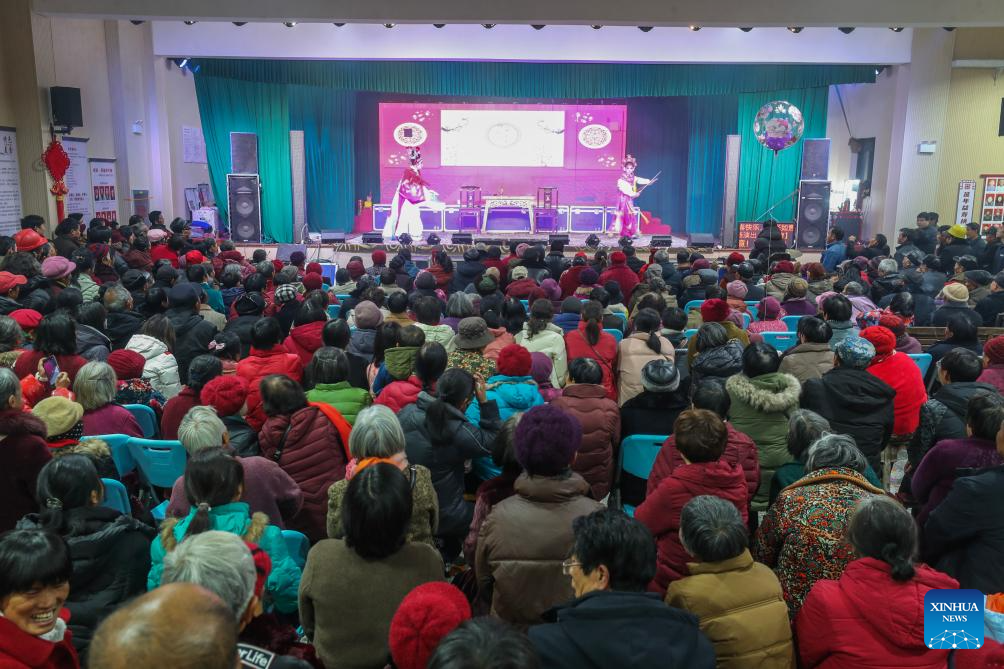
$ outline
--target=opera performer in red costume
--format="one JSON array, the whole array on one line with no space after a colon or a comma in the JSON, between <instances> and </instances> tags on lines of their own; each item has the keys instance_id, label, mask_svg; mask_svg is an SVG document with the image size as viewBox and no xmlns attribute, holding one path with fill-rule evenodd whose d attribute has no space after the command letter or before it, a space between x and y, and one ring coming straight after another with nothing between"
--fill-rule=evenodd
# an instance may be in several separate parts
<instances>
[{"instance_id":1,"label":"opera performer in red costume","mask_svg":"<svg viewBox=\"0 0 1004 669\"><path fill-rule=\"evenodd\" d=\"M398 239L402 234L407 233L414 239L419 239L423 231L419 205L438 201L438 195L421 176L422 160L420 149L410 148L409 153L410 166L406 169L393 198L391 211L383 231L384 240Z\"/></svg>"},{"instance_id":2,"label":"opera performer in red costume","mask_svg":"<svg viewBox=\"0 0 1004 669\"><path fill-rule=\"evenodd\" d=\"M632 155L628 154L623 162L623 172L617 183L619 193L617 207L613 222L608 230L608 235L619 235L631 237L637 237L639 230L639 217L635 210L634 200L643 192L644 188L638 189L638 185L644 187L654 183L658 180L658 175L651 180L635 176L637 161Z\"/></svg>"}]
</instances>

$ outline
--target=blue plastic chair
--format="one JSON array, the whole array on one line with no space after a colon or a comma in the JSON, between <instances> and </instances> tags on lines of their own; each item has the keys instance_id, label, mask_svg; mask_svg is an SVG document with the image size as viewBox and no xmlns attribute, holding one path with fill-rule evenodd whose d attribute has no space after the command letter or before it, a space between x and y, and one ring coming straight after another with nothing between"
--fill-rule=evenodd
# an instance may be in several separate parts
<instances>
[{"instance_id":1,"label":"blue plastic chair","mask_svg":"<svg viewBox=\"0 0 1004 669\"><path fill-rule=\"evenodd\" d=\"M781 319L787 327L789 332L797 332L798 323L801 319L805 317L800 315L793 315L789 316L785 316Z\"/></svg>"},{"instance_id":2,"label":"blue plastic chair","mask_svg":"<svg viewBox=\"0 0 1004 669\"><path fill-rule=\"evenodd\" d=\"M179 441L132 438L128 442L129 450L145 483L149 486L156 497L155 488L169 489L173 487L176 480L184 474L187 461L187 453Z\"/></svg>"},{"instance_id":3,"label":"blue plastic chair","mask_svg":"<svg viewBox=\"0 0 1004 669\"><path fill-rule=\"evenodd\" d=\"M156 414L152 408L146 405L135 404L123 405L134 417L139 424L145 438L152 439L159 437L159 429Z\"/></svg>"},{"instance_id":4,"label":"blue plastic chair","mask_svg":"<svg viewBox=\"0 0 1004 669\"><path fill-rule=\"evenodd\" d=\"M527 299L521 299L520 302L525 310L529 310L529 300Z\"/></svg>"},{"instance_id":5,"label":"blue plastic chair","mask_svg":"<svg viewBox=\"0 0 1004 669\"><path fill-rule=\"evenodd\" d=\"M628 321L627 317L624 313L617 311L612 313L621 319L623 323L624 329L626 329Z\"/></svg>"},{"instance_id":6,"label":"blue plastic chair","mask_svg":"<svg viewBox=\"0 0 1004 669\"><path fill-rule=\"evenodd\" d=\"M281 534L286 546L287 550L294 561L302 570L304 566L310 546L309 541L305 535L297 531L283 529Z\"/></svg>"},{"instance_id":7,"label":"blue plastic chair","mask_svg":"<svg viewBox=\"0 0 1004 669\"><path fill-rule=\"evenodd\" d=\"M131 515L131 506L125 486L120 481L113 479L103 478L101 479L104 489L105 495L101 506L113 509L124 515Z\"/></svg>"},{"instance_id":8,"label":"blue plastic chair","mask_svg":"<svg viewBox=\"0 0 1004 669\"><path fill-rule=\"evenodd\" d=\"M336 298L341 302L345 300L350 299L351 296L348 294L336 294Z\"/></svg>"},{"instance_id":9,"label":"blue plastic chair","mask_svg":"<svg viewBox=\"0 0 1004 669\"><path fill-rule=\"evenodd\" d=\"M169 506L169 500L165 500L150 510L152 518L159 523L165 519L168 506Z\"/></svg>"},{"instance_id":10,"label":"blue plastic chair","mask_svg":"<svg viewBox=\"0 0 1004 669\"><path fill-rule=\"evenodd\" d=\"M757 304L749 305L751 304L747 303L747 311L751 316L755 320L758 316L758 308Z\"/></svg>"},{"instance_id":11,"label":"blue plastic chair","mask_svg":"<svg viewBox=\"0 0 1004 669\"><path fill-rule=\"evenodd\" d=\"M743 313L743 330L747 330L752 322L752 316L748 313Z\"/></svg>"},{"instance_id":12,"label":"blue plastic chair","mask_svg":"<svg viewBox=\"0 0 1004 669\"><path fill-rule=\"evenodd\" d=\"M329 318L333 320L338 318L340 313L340 305L328 305L328 312Z\"/></svg>"},{"instance_id":13,"label":"blue plastic chair","mask_svg":"<svg viewBox=\"0 0 1004 669\"><path fill-rule=\"evenodd\" d=\"M622 441L620 451L620 466L621 472L647 481L655 460L667 436L649 435L631 435ZM636 508L628 504L622 504L625 513L633 517Z\"/></svg>"},{"instance_id":14,"label":"blue plastic chair","mask_svg":"<svg viewBox=\"0 0 1004 669\"><path fill-rule=\"evenodd\" d=\"M922 378L926 378L928 372L933 362L933 358L931 354L927 353L921 353L917 354L908 354L911 359L916 363L920 370Z\"/></svg>"},{"instance_id":15,"label":"blue plastic chair","mask_svg":"<svg viewBox=\"0 0 1004 669\"><path fill-rule=\"evenodd\" d=\"M81 441L92 439L99 439L105 441L109 446L113 461L120 476L123 476L135 470L136 464L127 446L128 442L132 437L122 434L110 434L108 435L96 435L81 437Z\"/></svg>"},{"instance_id":16,"label":"blue plastic chair","mask_svg":"<svg viewBox=\"0 0 1004 669\"><path fill-rule=\"evenodd\" d=\"M602 330L605 332L613 336L618 344L623 340L623 334L621 330L617 329L608 329L610 328Z\"/></svg>"},{"instance_id":17,"label":"blue plastic chair","mask_svg":"<svg viewBox=\"0 0 1004 669\"><path fill-rule=\"evenodd\" d=\"M689 340L692 337L698 332L698 328L692 328L684 331L684 334L685 338Z\"/></svg>"},{"instance_id":18,"label":"blue plastic chair","mask_svg":"<svg viewBox=\"0 0 1004 669\"><path fill-rule=\"evenodd\" d=\"M689 313L692 309L699 309L705 300L692 300L687 303L684 308L685 313Z\"/></svg>"},{"instance_id":19,"label":"blue plastic chair","mask_svg":"<svg viewBox=\"0 0 1004 669\"><path fill-rule=\"evenodd\" d=\"M778 352L782 352L797 345L798 341L797 334L793 332L763 332L761 335L765 342L773 346Z\"/></svg>"}]
</instances>

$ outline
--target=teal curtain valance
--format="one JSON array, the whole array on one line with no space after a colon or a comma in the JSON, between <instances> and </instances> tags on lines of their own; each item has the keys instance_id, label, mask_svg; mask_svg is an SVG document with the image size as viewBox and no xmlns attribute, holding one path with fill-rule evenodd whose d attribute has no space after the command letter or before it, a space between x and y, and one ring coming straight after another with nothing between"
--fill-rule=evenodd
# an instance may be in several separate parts
<instances>
[{"instance_id":1,"label":"teal curtain valance","mask_svg":"<svg viewBox=\"0 0 1004 669\"><path fill-rule=\"evenodd\" d=\"M875 82L875 67L870 65L660 64L620 64L442 61L302 61L230 59L199 59L200 75L257 82L273 85L301 85L337 89L422 95L479 96L485 97L594 99L718 95L787 89L813 88L835 84Z\"/></svg>"}]
</instances>

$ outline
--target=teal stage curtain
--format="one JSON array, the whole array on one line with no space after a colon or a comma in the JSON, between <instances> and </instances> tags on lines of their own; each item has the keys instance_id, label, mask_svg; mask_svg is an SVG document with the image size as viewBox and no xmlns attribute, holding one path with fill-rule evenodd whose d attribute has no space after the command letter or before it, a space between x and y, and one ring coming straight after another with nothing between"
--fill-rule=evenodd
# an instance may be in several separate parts
<instances>
[{"instance_id":1,"label":"teal stage curtain","mask_svg":"<svg viewBox=\"0 0 1004 669\"><path fill-rule=\"evenodd\" d=\"M741 151L736 222L753 221L775 203L798 188L803 144L801 141L777 154L760 144L753 133L753 122L759 107L773 100L788 100L801 110L805 121L803 139L826 137L828 94L827 86L795 90L778 90L760 93L740 94L738 104L738 126L741 137ZM796 200L794 196L776 208L769 216L775 220L793 221L796 209Z\"/></svg>"},{"instance_id":2,"label":"teal stage curtain","mask_svg":"<svg viewBox=\"0 0 1004 669\"><path fill-rule=\"evenodd\" d=\"M595 99L735 94L744 92L810 88L840 83L875 82L875 67L870 65L761 65L538 63L513 62L410 61L307 61L228 59L198 59L202 75L263 82L278 85L298 84L353 90L423 95Z\"/></svg>"},{"instance_id":3,"label":"teal stage curtain","mask_svg":"<svg viewBox=\"0 0 1004 669\"><path fill-rule=\"evenodd\" d=\"M289 144L290 121L287 87L238 80L197 75L195 79L198 102L206 145L211 184L222 221L228 221L226 176L230 169L230 132L253 132L257 134L259 169L262 188L261 201L263 228L263 237L271 241L288 243L292 241L292 195Z\"/></svg>"},{"instance_id":4,"label":"teal stage curtain","mask_svg":"<svg viewBox=\"0 0 1004 669\"><path fill-rule=\"evenodd\" d=\"M719 234L722 223L722 203L724 188L725 144L727 135L737 133L738 96L733 95L716 96L696 96L688 99L689 131L689 148L687 172L686 232ZM681 226L673 228L678 234L684 232Z\"/></svg>"},{"instance_id":5,"label":"teal stage curtain","mask_svg":"<svg viewBox=\"0 0 1004 669\"><path fill-rule=\"evenodd\" d=\"M627 101L627 120L626 151L638 158L638 176L650 178L661 170L660 178L635 202L644 211L649 211L679 232L684 229L683 221L686 213L686 203L680 195L687 192L688 119L686 98L670 98L635 98ZM615 197L614 184L611 184L611 198Z\"/></svg>"},{"instance_id":6,"label":"teal stage curtain","mask_svg":"<svg viewBox=\"0 0 1004 669\"><path fill-rule=\"evenodd\" d=\"M375 202L379 201L380 191L379 121L379 105L383 95L360 91L357 96L356 115L356 124L354 134L355 147L365 147L356 151L354 157L356 188L354 195L356 200L365 200L367 196L371 196Z\"/></svg>"},{"instance_id":7,"label":"teal stage curtain","mask_svg":"<svg viewBox=\"0 0 1004 669\"><path fill-rule=\"evenodd\" d=\"M355 191L355 162L354 135L356 116L356 94L352 91L326 89L314 86L288 86L291 129L304 131L306 216L309 229L314 231L329 230L351 230L354 223L354 208L344 204L353 202Z\"/></svg>"}]
</instances>

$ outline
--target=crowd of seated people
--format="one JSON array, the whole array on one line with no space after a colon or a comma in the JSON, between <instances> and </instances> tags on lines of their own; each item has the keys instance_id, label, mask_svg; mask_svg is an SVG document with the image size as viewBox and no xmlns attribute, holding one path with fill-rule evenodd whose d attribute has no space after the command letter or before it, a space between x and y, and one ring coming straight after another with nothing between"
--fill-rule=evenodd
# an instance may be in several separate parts
<instances>
[{"instance_id":1,"label":"crowd of seated people","mask_svg":"<svg viewBox=\"0 0 1004 669\"><path fill-rule=\"evenodd\" d=\"M614 247L566 255L564 244L469 247L458 259L437 247L422 270L411 245L351 258L331 277L296 251L284 262L212 237L193 238L189 223L154 212L125 224L69 217L47 238L45 220L29 215L14 236L0 242L0 438L0 666L47 669L153 667L316 669L455 669L663 667L1000 667L1004 646L991 632L980 650L933 649L923 635L925 592L969 587L990 595L1004 592L1004 336L986 332L1004 311L1004 244L925 213L891 245L881 234L863 245L834 228L818 263L778 247L767 224L750 257L636 249L626 237ZM161 448L168 479L151 481L145 448ZM933 344L914 328L934 325L944 332Z\"/></svg>"}]
</instances>

